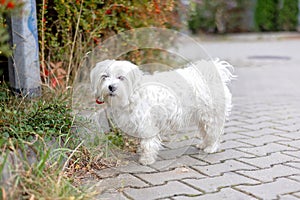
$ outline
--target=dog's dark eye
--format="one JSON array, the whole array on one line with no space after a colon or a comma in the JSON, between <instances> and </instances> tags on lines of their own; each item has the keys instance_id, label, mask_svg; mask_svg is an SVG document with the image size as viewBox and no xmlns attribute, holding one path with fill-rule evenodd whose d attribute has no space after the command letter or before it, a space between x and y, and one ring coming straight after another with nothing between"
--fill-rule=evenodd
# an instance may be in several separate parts
<instances>
[{"instance_id":1,"label":"dog's dark eye","mask_svg":"<svg viewBox=\"0 0 300 200\"><path fill-rule=\"evenodd\" d=\"M100 77L104 79L109 77L109 76L105 74Z\"/></svg>"},{"instance_id":2,"label":"dog's dark eye","mask_svg":"<svg viewBox=\"0 0 300 200\"><path fill-rule=\"evenodd\" d=\"M126 78L123 76L118 76L119 81L120 80L124 80Z\"/></svg>"}]
</instances>

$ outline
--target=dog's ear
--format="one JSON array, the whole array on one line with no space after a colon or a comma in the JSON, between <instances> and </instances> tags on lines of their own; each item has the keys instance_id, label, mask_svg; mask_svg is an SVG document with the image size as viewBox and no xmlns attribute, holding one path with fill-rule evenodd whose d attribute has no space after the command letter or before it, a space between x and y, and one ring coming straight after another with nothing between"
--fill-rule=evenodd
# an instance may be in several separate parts
<instances>
[{"instance_id":1,"label":"dog's ear","mask_svg":"<svg viewBox=\"0 0 300 200\"><path fill-rule=\"evenodd\" d=\"M101 75L107 68L109 66L114 62L116 61L114 60L106 60L96 63L95 67L91 70L90 75L90 79L92 92L95 96L97 89L97 85L101 77Z\"/></svg>"},{"instance_id":2,"label":"dog's ear","mask_svg":"<svg viewBox=\"0 0 300 200\"><path fill-rule=\"evenodd\" d=\"M132 85L132 87L134 87L137 81L138 82L139 82L143 74L143 73L139 68L138 66L128 61L125 61L124 64L128 67L129 71L127 72L127 76L130 81Z\"/></svg>"}]
</instances>

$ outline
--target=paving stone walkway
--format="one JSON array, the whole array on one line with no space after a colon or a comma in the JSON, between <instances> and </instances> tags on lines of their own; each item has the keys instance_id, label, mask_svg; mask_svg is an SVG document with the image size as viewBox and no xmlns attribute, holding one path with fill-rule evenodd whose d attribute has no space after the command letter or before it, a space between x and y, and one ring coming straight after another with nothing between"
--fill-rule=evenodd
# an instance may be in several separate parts
<instances>
[{"instance_id":1,"label":"paving stone walkway","mask_svg":"<svg viewBox=\"0 0 300 200\"><path fill-rule=\"evenodd\" d=\"M182 133L170 142L166 142L164 149L160 152L158 161L150 166L141 166L136 161L138 157L131 159L128 165L115 168L106 169L98 172L99 177L104 178L96 183L96 187L101 193L98 199L134 199L138 200L155 199L226 199L230 200L241 199L300 199L300 63L300 40L286 38L260 41L253 40L245 42L239 41L213 42L207 42L203 44L212 55L223 57L232 62L236 67L236 73L240 78L232 84L234 106L230 120L226 124L225 133L222 138L222 144L219 152L209 155L200 152L194 145L199 141L194 135L192 129ZM287 60L277 58L281 56L288 56ZM255 59L252 58L257 55L266 56Z\"/></svg>"}]
</instances>

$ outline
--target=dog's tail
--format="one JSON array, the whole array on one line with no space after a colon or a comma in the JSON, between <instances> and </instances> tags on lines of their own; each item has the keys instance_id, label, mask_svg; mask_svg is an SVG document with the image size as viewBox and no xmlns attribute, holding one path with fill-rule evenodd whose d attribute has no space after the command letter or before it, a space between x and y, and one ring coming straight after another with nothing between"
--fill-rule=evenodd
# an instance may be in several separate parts
<instances>
[{"instance_id":1,"label":"dog's tail","mask_svg":"<svg viewBox=\"0 0 300 200\"><path fill-rule=\"evenodd\" d=\"M224 84L226 84L226 85L231 82L231 80L235 79L238 76L234 75L233 74L234 70L233 66L229 63L223 60L221 60L218 58L217 58L213 61L217 69Z\"/></svg>"},{"instance_id":2,"label":"dog's tail","mask_svg":"<svg viewBox=\"0 0 300 200\"><path fill-rule=\"evenodd\" d=\"M213 61L219 73L221 80L223 84L225 97L225 105L226 109L225 114L226 118L228 118L231 112L232 106L232 95L228 87L228 84L233 80L237 78L237 76L233 74L234 70L233 66L229 63L225 61L223 61L217 58Z\"/></svg>"}]
</instances>

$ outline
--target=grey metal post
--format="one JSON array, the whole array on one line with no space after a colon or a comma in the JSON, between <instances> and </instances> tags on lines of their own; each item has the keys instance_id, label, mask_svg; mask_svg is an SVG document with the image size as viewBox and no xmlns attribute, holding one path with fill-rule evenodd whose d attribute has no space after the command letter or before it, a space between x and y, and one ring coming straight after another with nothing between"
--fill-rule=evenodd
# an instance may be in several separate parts
<instances>
[{"instance_id":1,"label":"grey metal post","mask_svg":"<svg viewBox=\"0 0 300 200\"><path fill-rule=\"evenodd\" d=\"M41 83L40 72L39 59L38 38L37 27L36 8L36 4L35 0L22 0L24 4L20 12L8 17L8 23L10 31L11 39L11 43L14 49L13 51L13 55L9 62L9 77L10 85L14 92L23 96L27 96L32 97L41 95L41 89L40 85Z\"/></svg>"}]
</instances>

